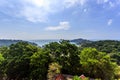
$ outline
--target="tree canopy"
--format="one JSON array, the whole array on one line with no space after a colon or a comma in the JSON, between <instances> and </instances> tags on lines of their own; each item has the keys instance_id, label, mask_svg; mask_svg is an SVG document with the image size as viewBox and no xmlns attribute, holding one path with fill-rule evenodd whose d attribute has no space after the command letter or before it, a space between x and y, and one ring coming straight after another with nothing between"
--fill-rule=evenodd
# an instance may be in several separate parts
<instances>
[{"instance_id":1,"label":"tree canopy","mask_svg":"<svg viewBox=\"0 0 120 80\"><path fill-rule=\"evenodd\" d=\"M100 52L98 51L94 48L84 48L80 54L80 62L82 65L82 69L84 70L85 74L86 74L91 77L94 78L101 78L103 80L112 80L112 79L114 76L115 69L117 68L117 64L113 62L111 62L111 60L110 56L103 52Z\"/></svg>"},{"instance_id":2,"label":"tree canopy","mask_svg":"<svg viewBox=\"0 0 120 80\"><path fill-rule=\"evenodd\" d=\"M15 44L11 44L10 46L6 47L0 47L0 79L3 80L3 78L6 78L6 80L47 80L47 78L50 79L51 77L52 76L58 73L74 75L79 75L83 74L86 76L94 78L100 78L103 80L109 80L113 79L116 73L118 69L118 65L114 62L118 62L119 64L119 53L115 54L116 53L110 54L105 53L107 52L103 52L94 48L89 48L79 47L74 44L71 44L69 41L63 40L59 42L53 42L43 46L44 47L38 47L40 46L33 45L27 42L19 42Z\"/></svg>"}]
</instances>

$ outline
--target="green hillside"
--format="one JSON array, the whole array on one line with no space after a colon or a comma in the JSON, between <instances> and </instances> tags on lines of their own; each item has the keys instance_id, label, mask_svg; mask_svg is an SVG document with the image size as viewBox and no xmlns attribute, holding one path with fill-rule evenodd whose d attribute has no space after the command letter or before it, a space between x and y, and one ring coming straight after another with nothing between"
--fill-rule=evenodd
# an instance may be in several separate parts
<instances>
[{"instance_id":1,"label":"green hillside","mask_svg":"<svg viewBox=\"0 0 120 80\"><path fill-rule=\"evenodd\" d=\"M0 42L0 47L3 46L10 46L11 44L15 44L19 42L23 42L23 41L24 40L11 40L5 39L1 39ZM30 44L37 45L37 44L29 42ZM24 41L25 42L26 42L28 41Z\"/></svg>"}]
</instances>

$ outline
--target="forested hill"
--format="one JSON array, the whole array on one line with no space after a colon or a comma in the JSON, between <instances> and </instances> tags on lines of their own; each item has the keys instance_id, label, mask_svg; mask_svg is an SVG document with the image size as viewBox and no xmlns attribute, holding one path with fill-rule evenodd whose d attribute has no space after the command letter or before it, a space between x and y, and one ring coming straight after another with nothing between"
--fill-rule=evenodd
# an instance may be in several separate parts
<instances>
[{"instance_id":1,"label":"forested hill","mask_svg":"<svg viewBox=\"0 0 120 80\"><path fill-rule=\"evenodd\" d=\"M0 39L0 46L11 46L9 45L14 44L18 42L26 42L28 41L18 40L12 40L4 39ZM34 45L38 45L37 44L29 42L27 42Z\"/></svg>"},{"instance_id":2,"label":"forested hill","mask_svg":"<svg viewBox=\"0 0 120 80\"><path fill-rule=\"evenodd\" d=\"M92 41L91 43L87 43L81 44L81 47L85 48L86 47L90 47L95 48L100 51L108 53L120 52L120 41L114 40L101 40L99 41Z\"/></svg>"},{"instance_id":3,"label":"forested hill","mask_svg":"<svg viewBox=\"0 0 120 80\"><path fill-rule=\"evenodd\" d=\"M83 39L75 39L77 40L73 40L77 45L81 45L78 47L81 49L88 48L92 47L90 48L96 48L98 51L108 53L106 54L110 54L111 58L115 59L112 61L118 62L116 63L120 65L120 41L116 40L106 40L92 41L87 40Z\"/></svg>"},{"instance_id":4,"label":"forested hill","mask_svg":"<svg viewBox=\"0 0 120 80\"><path fill-rule=\"evenodd\" d=\"M93 41L80 38L78 39L70 40L70 42L72 42L76 43L76 44L81 46L82 48L89 47L95 48L100 51L108 53L120 52L120 41L116 40L105 40Z\"/></svg>"},{"instance_id":5,"label":"forested hill","mask_svg":"<svg viewBox=\"0 0 120 80\"><path fill-rule=\"evenodd\" d=\"M78 39L69 40L71 41L69 42L73 42L79 45L80 44L89 43L93 42L92 41L85 39L80 38Z\"/></svg>"}]
</instances>

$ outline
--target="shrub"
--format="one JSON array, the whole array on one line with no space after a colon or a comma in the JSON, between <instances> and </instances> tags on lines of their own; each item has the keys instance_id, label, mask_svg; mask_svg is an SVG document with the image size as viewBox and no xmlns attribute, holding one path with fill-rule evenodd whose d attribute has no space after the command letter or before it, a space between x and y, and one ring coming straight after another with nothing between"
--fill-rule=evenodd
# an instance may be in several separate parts
<instances>
[{"instance_id":1,"label":"shrub","mask_svg":"<svg viewBox=\"0 0 120 80\"><path fill-rule=\"evenodd\" d=\"M55 75L60 73L62 67L57 63L53 62L55 63L51 63L49 66L48 75L47 74L48 80L53 80L53 78Z\"/></svg>"},{"instance_id":2,"label":"shrub","mask_svg":"<svg viewBox=\"0 0 120 80\"><path fill-rule=\"evenodd\" d=\"M74 80L83 80L78 76L74 76L73 79Z\"/></svg>"}]
</instances>

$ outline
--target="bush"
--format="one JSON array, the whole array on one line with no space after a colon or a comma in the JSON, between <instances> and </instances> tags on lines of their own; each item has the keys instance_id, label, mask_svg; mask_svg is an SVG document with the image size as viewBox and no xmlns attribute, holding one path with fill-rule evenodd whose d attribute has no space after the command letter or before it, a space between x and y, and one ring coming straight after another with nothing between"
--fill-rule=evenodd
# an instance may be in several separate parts
<instances>
[{"instance_id":1,"label":"bush","mask_svg":"<svg viewBox=\"0 0 120 80\"><path fill-rule=\"evenodd\" d=\"M83 80L78 76L74 76L73 79L74 80Z\"/></svg>"},{"instance_id":2,"label":"bush","mask_svg":"<svg viewBox=\"0 0 120 80\"><path fill-rule=\"evenodd\" d=\"M53 79L55 75L60 73L61 71L62 66L61 66L57 63L54 62L49 65L48 76L47 74L48 80L53 80Z\"/></svg>"},{"instance_id":3,"label":"bush","mask_svg":"<svg viewBox=\"0 0 120 80\"><path fill-rule=\"evenodd\" d=\"M120 65L117 69L116 67L115 79L119 79L120 77Z\"/></svg>"},{"instance_id":4,"label":"bush","mask_svg":"<svg viewBox=\"0 0 120 80\"><path fill-rule=\"evenodd\" d=\"M74 76L73 79L74 80L88 80L90 79L86 77L83 79L78 76Z\"/></svg>"}]
</instances>

